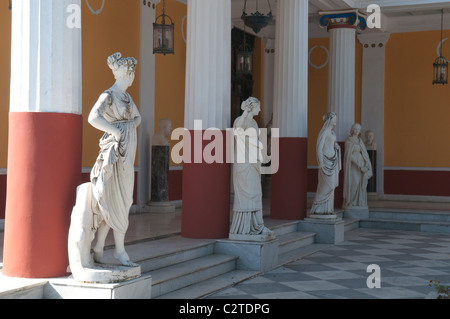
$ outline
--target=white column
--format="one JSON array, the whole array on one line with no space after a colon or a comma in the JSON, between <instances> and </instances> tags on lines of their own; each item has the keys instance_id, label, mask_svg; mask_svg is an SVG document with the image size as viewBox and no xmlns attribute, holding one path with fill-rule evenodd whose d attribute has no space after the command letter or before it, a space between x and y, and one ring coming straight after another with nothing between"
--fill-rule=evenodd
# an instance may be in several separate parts
<instances>
[{"instance_id":1,"label":"white column","mask_svg":"<svg viewBox=\"0 0 450 319\"><path fill-rule=\"evenodd\" d=\"M10 112L47 112L81 114L82 108L81 67L81 26L76 24L76 19L81 19L81 0L61 0L57 1L49 0L32 1L26 0L18 0L13 2L12 23L10 107Z\"/></svg>"},{"instance_id":2,"label":"white column","mask_svg":"<svg viewBox=\"0 0 450 319\"><path fill-rule=\"evenodd\" d=\"M203 151L204 144L196 139L203 134L202 130L210 128L216 128L222 131L223 142L225 142L224 130L230 127L231 79L231 0L188 0L187 15L186 87L185 92L185 118L184 125L192 135L192 142L196 159L191 163L183 162L183 198L181 234L185 237L192 238L223 238L228 237L230 222L230 171L231 165L227 163L206 163L203 159L197 161L199 153ZM191 146L183 140L184 153ZM194 121L201 121L202 128L194 126Z\"/></svg>"},{"instance_id":3,"label":"white column","mask_svg":"<svg viewBox=\"0 0 450 319\"><path fill-rule=\"evenodd\" d=\"M307 149L308 73L308 0L285 0L277 2L276 33L275 43L273 117L273 128L279 128L279 170L271 176L271 217L277 219L302 219L306 217L307 199L306 181L307 177ZM276 151L272 148L272 157Z\"/></svg>"},{"instance_id":4,"label":"white column","mask_svg":"<svg viewBox=\"0 0 450 319\"><path fill-rule=\"evenodd\" d=\"M341 11L319 12L319 25L327 28L329 33L329 71L328 94L328 111L336 112L338 121L335 130L338 142L343 142L347 138L350 129L355 120L355 52L356 30L362 30L366 29L366 22L365 17L356 9Z\"/></svg>"},{"instance_id":5,"label":"white column","mask_svg":"<svg viewBox=\"0 0 450 319\"><path fill-rule=\"evenodd\" d=\"M354 28L334 28L329 31L330 54L329 67L328 98L328 111L336 112L338 121L335 130L338 141L344 141L348 135L351 126L355 120L355 40L356 32Z\"/></svg>"},{"instance_id":6,"label":"white column","mask_svg":"<svg viewBox=\"0 0 450 319\"><path fill-rule=\"evenodd\" d=\"M230 126L231 80L231 4L230 0L188 0L186 76L185 115L185 128L194 130L194 120L202 120L203 130L212 127L224 129Z\"/></svg>"},{"instance_id":7,"label":"white column","mask_svg":"<svg viewBox=\"0 0 450 319\"><path fill-rule=\"evenodd\" d=\"M308 92L308 1L304 0L284 0L277 2L276 36L275 55L275 66L274 101L273 105L274 111L274 127L280 128L280 137L307 137L307 114Z\"/></svg>"},{"instance_id":8,"label":"white column","mask_svg":"<svg viewBox=\"0 0 450 319\"><path fill-rule=\"evenodd\" d=\"M385 45L389 39L390 33L384 32L376 32L358 35L358 39L363 46L362 65L362 86L361 117L362 135L367 130L373 130L377 144L377 164L376 171L377 193L383 194L383 188L384 128L384 94L385 72Z\"/></svg>"},{"instance_id":9,"label":"white column","mask_svg":"<svg viewBox=\"0 0 450 319\"><path fill-rule=\"evenodd\" d=\"M138 161L139 169L137 181L137 204L144 207L150 199L151 189L150 191L151 161L151 137L153 136L155 127L154 121L155 101L155 56L153 52L153 24L155 21L155 9L145 4L141 0L140 13L140 51L139 66L140 70L139 97L139 107L142 120L139 130ZM156 7L160 0L152 0Z\"/></svg>"},{"instance_id":10,"label":"white column","mask_svg":"<svg viewBox=\"0 0 450 319\"><path fill-rule=\"evenodd\" d=\"M83 124L82 112L81 41L81 0L13 0L12 22L10 109L8 125L8 167L3 260L3 274L7 276L26 278L52 278L66 275L68 262L68 234L71 214L76 196L76 190L81 181L82 132Z\"/></svg>"}]
</instances>

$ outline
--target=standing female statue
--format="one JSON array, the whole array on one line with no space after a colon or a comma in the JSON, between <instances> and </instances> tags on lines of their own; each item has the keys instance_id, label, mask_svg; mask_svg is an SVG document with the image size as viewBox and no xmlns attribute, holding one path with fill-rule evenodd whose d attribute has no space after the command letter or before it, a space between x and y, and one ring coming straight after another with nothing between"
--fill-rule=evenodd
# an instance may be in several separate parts
<instances>
[{"instance_id":1,"label":"standing female statue","mask_svg":"<svg viewBox=\"0 0 450 319\"><path fill-rule=\"evenodd\" d=\"M108 58L107 62L115 77L116 81L114 85L100 96L90 113L88 121L94 127L105 132L99 143L100 152L91 173L92 192L92 206L94 217L94 229L97 229L97 242L94 248L94 258L96 262L102 263L104 243L110 229L113 229L115 248L114 256L125 266L136 266L129 259L124 247L124 239L129 223L128 216L133 200L134 178L134 166L137 144L137 128L142 120L138 110L127 90L132 84L134 80L137 61L133 58L122 58L120 53L115 53Z\"/></svg>"},{"instance_id":2,"label":"standing female statue","mask_svg":"<svg viewBox=\"0 0 450 319\"><path fill-rule=\"evenodd\" d=\"M361 130L360 124L356 123L351 126L350 134L346 140L345 144L344 167L344 193L343 191L344 202L343 207L367 207L367 186L369 178L372 176L372 168L369 156L364 143L360 136Z\"/></svg>"},{"instance_id":3,"label":"standing female statue","mask_svg":"<svg viewBox=\"0 0 450 319\"><path fill-rule=\"evenodd\" d=\"M235 235L266 235L270 238L274 234L271 230L264 226L262 207L261 167L262 157L262 144L259 138L259 130L258 125L253 118L260 112L260 103L257 98L251 97L242 103L241 109L245 112L234 121L234 134L236 138L236 151L237 159L233 165L234 202L233 207L234 216L230 230L230 239ZM248 147L246 142L248 137Z\"/></svg>"},{"instance_id":4,"label":"standing female statue","mask_svg":"<svg viewBox=\"0 0 450 319\"><path fill-rule=\"evenodd\" d=\"M319 166L318 179L318 186L312 207L310 211L310 215L316 214L321 215L334 214L334 190L339 184L339 171L341 170L340 147L336 141L336 136L334 132L334 128L337 122L337 115L333 112L329 112L323 117L324 123L318 137L316 147L316 155Z\"/></svg>"}]
</instances>

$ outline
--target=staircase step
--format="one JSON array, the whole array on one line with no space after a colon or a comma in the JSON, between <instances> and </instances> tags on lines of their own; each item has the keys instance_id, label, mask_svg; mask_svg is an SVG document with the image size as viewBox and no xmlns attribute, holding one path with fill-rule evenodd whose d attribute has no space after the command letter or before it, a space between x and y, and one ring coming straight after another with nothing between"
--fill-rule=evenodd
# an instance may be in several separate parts
<instances>
[{"instance_id":1,"label":"staircase step","mask_svg":"<svg viewBox=\"0 0 450 319\"><path fill-rule=\"evenodd\" d=\"M360 220L359 226L362 228L389 229L392 230L400 230L421 232L444 233L450 233L450 223L439 222L421 221L402 220L386 219L368 219L366 220Z\"/></svg>"},{"instance_id":2,"label":"staircase step","mask_svg":"<svg viewBox=\"0 0 450 319\"><path fill-rule=\"evenodd\" d=\"M350 231L359 227L359 220L355 219L344 219L344 232Z\"/></svg>"},{"instance_id":3,"label":"staircase step","mask_svg":"<svg viewBox=\"0 0 450 319\"><path fill-rule=\"evenodd\" d=\"M44 288L48 281L49 280L36 279L10 278L0 274L0 299L44 299Z\"/></svg>"},{"instance_id":4,"label":"staircase step","mask_svg":"<svg viewBox=\"0 0 450 319\"><path fill-rule=\"evenodd\" d=\"M126 246L127 252L131 260L136 263L140 264L142 273L144 273L169 266L212 254L214 246L215 240L191 239L184 238L180 236L171 237L155 240L133 243ZM112 263L116 262L113 256L113 250L111 249L105 251L105 256L106 262Z\"/></svg>"},{"instance_id":5,"label":"staircase step","mask_svg":"<svg viewBox=\"0 0 450 319\"><path fill-rule=\"evenodd\" d=\"M394 210L389 210L375 209L370 211L370 219L386 219L399 220L418 221L441 222L446 222L450 223L450 212L430 211L418 211L402 210L398 209Z\"/></svg>"},{"instance_id":6,"label":"staircase step","mask_svg":"<svg viewBox=\"0 0 450 319\"><path fill-rule=\"evenodd\" d=\"M160 296L155 299L197 299L206 297L219 291L233 286L243 281L251 278L261 273L257 271L245 270L235 270L230 272L229 272L204 281L197 283L191 285L166 294Z\"/></svg>"},{"instance_id":7,"label":"staircase step","mask_svg":"<svg viewBox=\"0 0 450 319\"><path fill-rule=\"evenodd\" d=\"M279 254L282 254L292 250L306 246L314 243L315 237L315 233L305 232L300 232L296 231L291 233L285 234L278 237L279 241Z\"/></svg>"},{"instance_id":8,"label":"staircase step","mask_svg":"<svg viewBox=\"0 0 450 319\"><path fill-rule=\"evenodd\" d=\"M148 272L152 277L152 298L154 298L188 286L217 276L231 271L235 270L237 257L233 256L218 254L209 255L177 264Z\"/></svg>"},{"instance_id":9,"label":"staircase step","mask_svg":"<svg viewBox=\"0 0 450 319\"><path fill-rule=\"evenodd\" d=\"M309 245L292 250L281 254L279 254L278 261L279 266L281 266L290 262L301 259L307 256L326 248L332 246L331 244L324 244L314 243Z\"/></svg>"}]
</instances>

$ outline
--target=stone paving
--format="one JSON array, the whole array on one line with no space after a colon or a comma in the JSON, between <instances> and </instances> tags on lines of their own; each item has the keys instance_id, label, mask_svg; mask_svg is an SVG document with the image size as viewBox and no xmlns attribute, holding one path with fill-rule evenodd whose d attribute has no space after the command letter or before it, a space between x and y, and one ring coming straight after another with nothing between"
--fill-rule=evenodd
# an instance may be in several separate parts
<instances>
[{"instance_id":1,"label":"stone paving","mask_svg":"<svg viewBox=\"0 0 450 319\"><path fill-rule=\"evenodd\" d=\"M419 233L403 231L364 229L360 228L346 233L345 241L339 244L330 246L320 251L261 275L238 284L208 297L205 299L413 299L436 298L436 290L428 285L430 280L439 281L443 284L450 285L450 235L431 233ZM369 288L367 283L374 285L376 272L368 270L368 266L373 264L379 265L380 281L380 288Z\"/></svg>"}]
</instances>

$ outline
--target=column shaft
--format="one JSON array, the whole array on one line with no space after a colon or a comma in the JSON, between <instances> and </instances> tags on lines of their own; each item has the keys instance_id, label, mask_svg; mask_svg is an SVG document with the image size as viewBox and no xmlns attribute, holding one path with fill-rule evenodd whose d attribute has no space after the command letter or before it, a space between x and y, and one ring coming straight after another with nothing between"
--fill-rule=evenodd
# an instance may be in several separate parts
<instances>
[{"instance_id":1,"label":"column shaft","mask_svg":"<svg viewBox=\"0 0 450 319\"><path fill-rule=\"evenodd\" d=\"M188 0L186 87L185 104L185 126L190 138L184 138L183 143L184 151L188 148L192 150L192 158L202 158L199 162L192 160L183 164L183 181L182 236L192 238L223 238L228 237L230 218L230 175L231 165L225 161L221 163L207 163L203 160L202 154L205 147L210 141L205 142L194 137L203 136L204 129L217 128L222 135L222 145L226 145L224 130L230 126L231 76L231 0ZM197 128L193 125L196 120L201 121L202 128Z\"/></svg>"},{"instance_id":2,"label":"column shaft","mask_svg":"<svg viewBox=\"0 0 450 319\"><path fill-rule=\"evenodd\" d=\"M67 248L67 240L72 208L75 202L76 188L81 179L82 129L81 104L81 29L69 27L66 19L71 15L67 11L68 5L81 5L80 0L54 0L40 1L16 0L13 5L12 22L11 94L10 103L8 158L8 169L3 274L11 277L40 278L54 277L66 275L68 263Z\"/></svg>"},{"instance_id":3,"label":"column shaft","mask_svg":"<svg viewBox=\"0 0 450 319\"><path fill-rule=\"evenodd\" d=\"M307 174L307 120L308 94L308 0L284 0L277 2L277 9L275 55L275 62L274 73L275 77L273 106L274 110L273 127L279 129L279 171L271 176L271 217L278 219L302 219L306 216L307 196L306 178Z\"/></svg>"}]
</instances>

